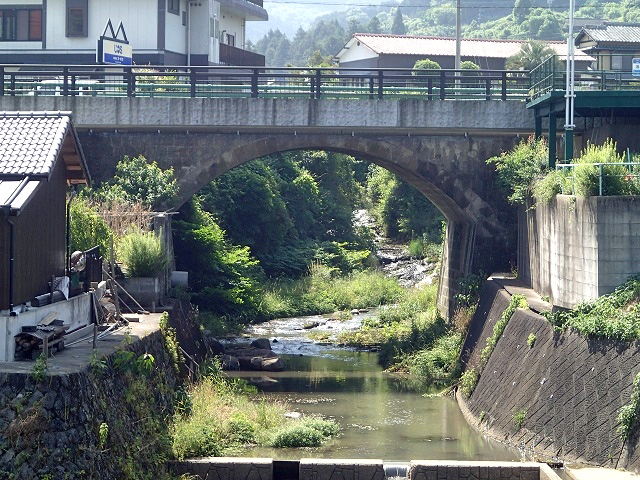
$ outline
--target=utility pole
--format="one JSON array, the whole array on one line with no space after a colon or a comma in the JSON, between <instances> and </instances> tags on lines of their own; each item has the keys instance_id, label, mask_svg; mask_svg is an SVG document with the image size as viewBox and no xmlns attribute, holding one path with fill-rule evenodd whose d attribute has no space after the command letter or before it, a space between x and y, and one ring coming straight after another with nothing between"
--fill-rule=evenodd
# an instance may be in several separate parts
<instances>
[{"instance_id":1,"label":"utility pole","mask_svg":"<svg viewBox=\"0 0 640 480\"><path fill-rule=\"evenodd\" d=\"M454 69L460 69L461 59L461 4L461 0L457 0L456 21L456 44L455 65Z\"/></svg>"},{"instance_id":2,"label":"utility pole","mask_svg":"<svg viewBox=\"0 0 640 480\"><path fill-rule=\"evenodd\" d=\"M570 0L569 13L569 30L567 40L566 77L566 86L565 125L565 163L571 163L573 158L573 153L574 147L573 143L575 112L575 57L574 32L575 0Z\"/></svg>"}]
</instances>

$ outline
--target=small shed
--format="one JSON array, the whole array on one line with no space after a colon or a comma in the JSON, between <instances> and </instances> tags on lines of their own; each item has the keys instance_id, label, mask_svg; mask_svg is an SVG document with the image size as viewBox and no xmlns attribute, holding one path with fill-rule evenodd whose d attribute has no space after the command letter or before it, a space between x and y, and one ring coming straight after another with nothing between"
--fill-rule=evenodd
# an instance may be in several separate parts
<instances>
[{"instance_id":1,"label":"small shed","mask_svg":"<svg viewBox=\"0 0 640 480\"><path fill-rule=\"evenodd\" d=\"M69 185L88 184L90 179L78 138L71 121L71 114L63 112L0 112L0 312L5 312L31 300L34 296L48 292L52 276L65 275L66 257L67 223L66 193Z\"/></svg>"},{"instance_id":2,"label":"small shed","mask_svg":"<svg viewBox=\"0 0 640 480\"><path fill-rule=\"evenodd\" d=\"M587 26L583 27L576 37L575 43L578 48L597 58L597 63L595 67L599 70L609 70L622 71L631 74L633 58L640 57L640 23L605 22L600 25Z\"/></svg>"}]
</instances>

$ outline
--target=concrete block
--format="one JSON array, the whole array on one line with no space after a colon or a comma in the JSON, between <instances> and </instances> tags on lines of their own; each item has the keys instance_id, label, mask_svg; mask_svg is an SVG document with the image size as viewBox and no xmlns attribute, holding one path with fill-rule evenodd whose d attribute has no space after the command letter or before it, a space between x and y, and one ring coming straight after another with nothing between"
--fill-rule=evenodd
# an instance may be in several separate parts
<instances>
[{"instance_id":1,"label":"concrete block","mask_svg":"<svg viewBox=\"0 0 640 480\"><path fill-rule=\"evenodd\" d=\"M189 473L199 476L201 480L273 480L273 459L261 458L212 457L207 458L193 459L178 463L175 467L177 474Z\"/></svg>"},{"instance_id":2,"label":"concrete block","mask_svg":"<svg viewBox=\"0 0 640 480\"><path fill-rule=\"evenodd\" d=\"M385 476L382 460L350 459L302 459L300 462L300 480L384 480Z\"/></svg>"}]
</instances>

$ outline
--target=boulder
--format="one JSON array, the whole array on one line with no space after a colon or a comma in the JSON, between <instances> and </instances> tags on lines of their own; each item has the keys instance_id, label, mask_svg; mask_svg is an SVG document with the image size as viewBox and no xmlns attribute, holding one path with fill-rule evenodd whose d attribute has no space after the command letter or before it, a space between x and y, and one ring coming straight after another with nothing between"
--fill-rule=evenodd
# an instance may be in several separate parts
<instances>
[{"instance_id":1,"label":"boulder","mask_svg":"<svg viewBox=\"0 0 640 480\"><path fill-rule=\"evenodd\" d=\"M252 357L250 361L250 366L251 370L255 370L259 371L262 370L263 357Z\"/></svg>"},{"instance_id":2,"label":"boulder","mask_svg":"<svg viewBox=\"0 0 640 480\"><path fill-rule=\"evenodd\" d=\"M257 348L258 349L271 350L271 345L268 339L266 338L258 338L251 342L251 347Z\"/></svg>"},{"instance_id":3,"label":"boulder","mask_svg":"<svg viewBox=\"0 0 640 480\"><path fill-rule=\"evenodd\" d=\"M252 363L251 361L253 357L247 356L240 356L238 357L239 365L241 370L252 370Z\"/></svg>"},{"instance_id":4,"label":"boulder","mask_svg":"<svg viewBox=\"0 0 640 480\"><path fill-rule=\"evenodd\" d=\"M316 321L309 321L311 322L307 322L303 325L303 329L312 329L318 327L320 324L320 322Z\"/></svg>"},{"instance_id":5,"label":"boulder","mask_svg":"<svg viewBox=\"0 0 640 480\"><path fill-rule=\"evenodd\" d=\"M213 355L219 355L225 353L225 348L223 344L219 341L213 337L209 336L205 336L205 343Z\"/></svg>"},{"instance_id":6,"label":"boulder","mask_svg":"<svg viewBox=\"0 0 640 480\"><path fill-rule=\"evenodd\" d=\"M262 359L261 366L262 370L275 372L284 370L284 366L279 356L274 358L270 358Z\"/></svg>"},{"instance_id":7,"label":"boulder","mask_svg":"<svg viewBox=\"0 0 640 480\"><path fill-rule=\"evenodd\" d=\"M240 368L240 364L238 358L234 357L230 355L223 355L222 358L222 366L223 370L239 370Z\"/></svg>"}]
</instances>

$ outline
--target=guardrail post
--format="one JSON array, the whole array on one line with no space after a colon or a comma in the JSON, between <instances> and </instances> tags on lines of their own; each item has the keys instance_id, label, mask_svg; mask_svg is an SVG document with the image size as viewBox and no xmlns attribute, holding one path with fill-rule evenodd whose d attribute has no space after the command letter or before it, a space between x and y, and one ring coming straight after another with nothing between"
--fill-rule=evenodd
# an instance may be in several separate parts
<instances>
[{"instance_id":1,"label":"guardrail post","mask_svg":"<svg viewBox=\"0 0 640 480\"><path fill-rule=\"evenodd\" d=\"M314 76L311 76L310 79L310 99L314 99L315 97L315 83L316 81Z\"/></svg>"},{"instance_id":2,"label":"guardrail post","mask_svg":"<svg viewBox=\"0 0 640 480\"><path fill-rule=\"evenodd\" d=\"M383 70L379 70L378 73L378 99L383 99L384 93L384 87Z\"/></svg>"},{"instance_id":3,"label":"guardrail post","mask_svg":"<svg viewBox=\"0 0 640 480\"><path fill-rule=\"evenodd\" d=\"M15 84L16 80L15 75L14 73L10 73L10 82L11 96L15 96L16 92L16 86Z\"/></svg>"},{"instance_id":4,"label":"guardrail post","mask_svg":"<svg viewBox=\"0 0 640 480\"><path fill-rule=\"evenodd\" d=\"M602 196L603 194L603 164L601 163L598 165L599 169L599 195Z\"/></svg>"},{"instance_id":5,"label":"guardrail post","mask_svg":"<svg viewBox=\"0 0 640 480\"><path fill-rule=\"evenodd\" d=\"M5 73L4 66L0 66L0 74L1 78L0 91L0 96L4 96L5 94Z\"/></svg>"},{"instance_id":6,"label":"guardrail post","mask_svg":"<svg viewBox=\"0 0 640 480\"><path fill-rule=\"evenodd\" d=\"M427 81L428 97L427 95L428 100L432 100L433 98L433 78L429 77L428 77Z\"/></svg>"},{"instance_id":7,"label":"guardrail post","mask_svg":"<svg viewBox=\"0 0 640 480\"><path fill-rule=\"evenodd\" d=\"M374 99L374 80L373 76L370 76L369 79L369 99Z\"/></svg>"},{"instance_id":8,"label":"guardrail post","mask_svg":"<svg viewBox=\"0 0 640 480\"><path fill-rule=\"evenodd\" d=\"M128 68L126 75L127 85L127 97L131 97L134 96L135 88L134 81L135 83L134 76L132 70L132 68Z\"/></svg>"},{"instance_id":9,"label":"guardrail post","mask_svg":"<svg viewBox=\"0 0 640 480\"><path fill-rule=\"evenodd\" d=\"M259 74L258 69L254 69L251 78L251 98L258 98L258 78Z\"/></svg>"},{"instance_id":10,"label":"guardrail post","mask_svg":"<svg viewBox=\"0 0 640 480\"><path fill-rule=\"evenodd\" d=\"M71 96L75 96L77 94L76 91L76 78L75 74L72 73L71 76Z\"/></svg>"},{"instance_id":11,"label":"guardrail post","mask_svg":"<svg viewBox=\"0 0 640 480\"><path fill-rule=\"evenodd\" d=\"M504 101L508 100L507 99L507 76L506 72L502 72L501 75L501 99Z\"/></svg>"},{"instance_id":12,"label":"guardrail post","mask_svg":"<svg viewBox=\"0 0 640 480\"><path fill-rule=\"evenodd\" d=\"M196 71L192 68L191 67L189 72L190 80L190 94L191 98L195 98L196 96L196 90L197 80Z\"/></svg>"},{"instance_id":13,"label":"guardrail post","mask_svg":"<svg viewBox=\"0 0 640 480\"><path fill-rule=\"evenodd\" d=\"M62 91L63 96L68 96L69 94L68 81L68 67L64 66L66 67L63 67L63 93Z\"/></svg>"},{"instance_id":14,"label":"guardrail post","mask_svg":"<svg viewBox=\"0 0 640 480\"><path fill-rule=\"evenodd\" d=\"M492 79L489 78L485 79L485 93L486 99L487 101L491 100L491 80Z\"/></svg>"},{"instance_id":15,"label":"guardrail post","mask_svg":"<svg viewBox=\"0 0 640 480\"><path fill-rule=\"evenodd\" d=\"M443 100L446 98L445 91L446 82L445 77L445 71L441 69L440 74L440 99Z\"/></svg>"},{"instance_id":16,"label":"guardrail post","mask_svg":"<svg viewBox=\"0 0 640 480\"><path fill-rule=\"evenodd\" d=\"M315 98L319 99L321 96L321 92L322 74L320 69L317 69L315 74L316 78L316 87Z\"/></svg>"}]
</instances>

